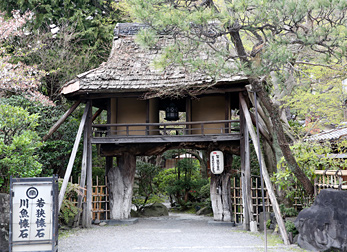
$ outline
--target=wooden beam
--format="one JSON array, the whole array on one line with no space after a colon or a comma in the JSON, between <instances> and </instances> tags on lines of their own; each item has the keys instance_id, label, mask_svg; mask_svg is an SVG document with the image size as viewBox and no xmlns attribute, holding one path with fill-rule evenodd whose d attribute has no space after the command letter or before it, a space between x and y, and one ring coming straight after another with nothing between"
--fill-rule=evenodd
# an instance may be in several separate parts
<instances>
[{"instance_id":1,"label":"wooden beam","mask_svg":"<svg viewBox=\"0 0 347 252\"><path fill-rule=\"evenodd\" d=\"M101 109L98 109L95 113L92 118L92 122L102 113L103 109L99 108Z\"/></svg>"},{"instance_id":2,"label":"wooden beam","mask_svg":"<svg viewBox=\"0 0 347 252\"><path fill-rule=\"evenodd\" d=\"M262 154L263 153L259 153L259 145L257 140L257 136L254 129L249 111L246 103L243 96L241 94L240 97L240 101L243 112L245 116L246 122L250 135L251 136L256 153L259 159L261 159L263 165L262 174L268 191L269 197L272 203L272 205L275 215L279 228L281 235L285 245L289 245L290 244L287 232L286 231L282 216L281 215L279 207L270 178L266 167L264 158ZM262 203L265 204L265 202Z\"/></svg>"},{"instance_id":3,"label":"wooden beam","mask_svg":"<svg viewBox=\"0 0 347 252\"><path fill-rule=\"evenodd\" d=\"M68 165L65 174L63 182L59 195L59 207L58 211L60 211L64 197L67 185L70 178L71 173L75 159L78 148L79 143L81 138L84 127L89 109L89 103L87 103L79 127L74 144L73 149L71 153Z\"/></svg>"},{"instance_id":4,"label":"wooden beam","mask_svg":"<svg viewBox=\"0 0 347 252\"><path fill-rule=\"evenodd\" d=\"M346 176L347 174L347 170L337 170L339 171L335 170L315 170L315 174L318 175L333 175Z\"/></svg>"},{"instance_id":5,"label":"wooden beam","mask_svg":"<svg viewBox=\"0 0 347 252\"><path fill-rule=\"evenodd\" d=\"M101 155L106 157L117 156L121 156L125 152L130 152L137 156L145 156L160 155L165 151L171 149L192 149L207 150L211 146L211 142L206 142L200 143L196 142L186 143L182 142L172 143L165 142L167 143L151 144L122 144L118 145L110 144L101 145L101 149L100 151ZM240 155L239 141L233 141L231 142L219 142L214 145L213 146L221 150L221 151L235 155Z\"/></svg>"},{"instance_id":6,"label":"wooden beam","mask_svg":"<svg viewBox=\"0 0 347 252\"><path fill-rule=\"evenodd\" d=\"M42 141L44 142L56 131L67 118L78 106L81 102L79 99L68 111L67 110L64 114L50 129L48 133L43 137Z\"/></svg>"},{"instance_id":7,"label":"wooden beam","mask_svg":"<svg viewBox=\"0 0 347 252\"><path fill-rule=\"evenodd\" d=\"M168 143L179 142L215 142L236 141L240 141L240 136L239 132L234 134L216 135L188 135L166 136L162 135L154 136L120 136L114 135L114 137L93 137L90 141L94 144L123 144L130 143L128 144L137 143L165 143L170 142Z\"/></svg>"}]
</instances>

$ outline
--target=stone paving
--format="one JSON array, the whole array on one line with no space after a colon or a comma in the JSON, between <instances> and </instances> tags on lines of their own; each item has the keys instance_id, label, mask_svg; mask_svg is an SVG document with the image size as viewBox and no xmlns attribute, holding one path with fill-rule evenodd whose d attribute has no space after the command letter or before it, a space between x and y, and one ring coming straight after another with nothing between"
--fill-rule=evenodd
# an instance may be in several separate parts
<instances>
[{"instance_id":1,"label":"stone paving","mask_svg":"<svg viewBox=\"0 0 347 252\"><path fill-rule=\"evenodd\" d=\"M242 252L265 251L264 238L262 233L252 233L243 231L240 226L232 227L228 226L210 225L207 223L213 218L186 214L170 214L170 216L162 217L140 218L138 222L132 225L100 226L94 226L90 229L80 229L69 231L67 235L63 235L59 240L59 252L109 252L113 251L120 252L138 252L142 251L153 252L182 252L186 251L193 252ZM267 251L275 252L304 251L295 245L284 246L277 237L271 236L268 243Z\"/></svg>"}]
</instances>

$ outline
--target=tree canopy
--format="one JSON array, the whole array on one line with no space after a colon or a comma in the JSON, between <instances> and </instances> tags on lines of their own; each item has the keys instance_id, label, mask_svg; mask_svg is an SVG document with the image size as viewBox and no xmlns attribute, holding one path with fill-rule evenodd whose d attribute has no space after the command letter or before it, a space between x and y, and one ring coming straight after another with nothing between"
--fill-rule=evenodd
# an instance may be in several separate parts
<instances>
[{"instance_id":1,"label":"tree canopy","mask_svg":"<svg viewBox=\"0 0 347 252\"><path fill-rule=\"evenodd\" d=\"M214 1L210 0L204 1L128 0L132 15L138 21L149 25L151 29L143 30L138 37L138 41L149 46L154 46L157 34L171 34L175 39L174 43L166 47L161 57L157 60L156 64L164 67L171 64L183 65L193 71L200 71L208 74L216 78L224 74L243 74L249 77L251 87L250 91L257 92L261 105L270 119L273 127L268 131L272 133L274 147L279 147L290 169L304 186L308 193L313 193L313 187L310 181L297 164L289 148L280 119L279 102L271 99L275 94L290 93L297 84L293 76L300 67L307 64L334 65L345 63L346 50L347 20L346 16L347 2L342 0L331 1L327 0L310 1L306 0L302 1L292 0L287 1L275 0ZM200 49L207 45L211 50L207 52ZM221 47L219 41L227 42L227 46Z\"/></svg>"},{"instance_id":2,"label":"tree canopy","mask_svg":"<svg viewBox=\"0 0 347 252\"><path fill-rule=\"evenodd\" d=\"M8 188L10 175L14 176L29 177L33 177L41 173L42 164L38 162L38 157L36 153L37 148L41 146L40 140L35 130L39 116L38 114L29 114L28 111L22 108L4 104L0 104L0 184L1 192L6 192Z\"/></svg>"}]
</instances>

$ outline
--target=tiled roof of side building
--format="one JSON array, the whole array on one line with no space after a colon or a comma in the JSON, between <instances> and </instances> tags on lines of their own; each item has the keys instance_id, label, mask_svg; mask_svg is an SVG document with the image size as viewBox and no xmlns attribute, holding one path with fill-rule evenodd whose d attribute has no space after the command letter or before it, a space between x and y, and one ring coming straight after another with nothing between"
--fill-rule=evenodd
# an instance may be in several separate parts
<instances>
[{"instance_id":1,"label":"tiled roof of side building","mask_svg":"<svg viewBox=\"0 0 347 252\"><path fill-rule=\"evenodd\" d=\"M338 129L334 129L311 136L306 139L309 141L316 141L333 140L339 139L342 137L347 137L347 128L336 128Z\"/></svg>"}]
</instances>

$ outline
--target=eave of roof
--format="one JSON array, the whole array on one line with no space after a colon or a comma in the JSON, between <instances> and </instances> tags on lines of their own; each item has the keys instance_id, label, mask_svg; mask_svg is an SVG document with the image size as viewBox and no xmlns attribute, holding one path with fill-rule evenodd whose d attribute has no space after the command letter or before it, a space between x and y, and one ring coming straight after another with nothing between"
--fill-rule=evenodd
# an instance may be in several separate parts
<instances>
[{"instance_id":1,"label":"eave of roof","mask_svg":"<svg viewBox=\"0 0 347 252\"><path fill-rule=\"evenodd\" d=\"M143 25L135 24L117 24L115 31L115 38L109 59L97 68L78 75L75 79L67 83L62 87L61 92L64 96L71 97L88 93L88 94L134 92L149 92L155 90L172 89L181 90L204 86L213 85L219 82L227 82L232 83L248 80L243 76L226 76L216 81L210 77L195 73L190 73L181 67L170 66L162 71L154 68L152 63L160 54L160 50L140 47L134 40L134 35L139 29L143 28ZM172 43L172 38L168 36L161 36L160 42L163 46Z\"/></svg>"}]
</instances>

